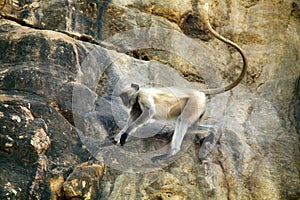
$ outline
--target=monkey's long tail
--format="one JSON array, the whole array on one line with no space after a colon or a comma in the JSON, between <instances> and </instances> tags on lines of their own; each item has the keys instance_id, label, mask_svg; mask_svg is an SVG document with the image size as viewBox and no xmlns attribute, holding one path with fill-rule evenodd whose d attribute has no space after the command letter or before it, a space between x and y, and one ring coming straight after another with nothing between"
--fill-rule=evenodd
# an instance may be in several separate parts
<instances>
[{"instance_id":1,"label":"monkey's long tail","mask_svg":"<svg viewBox=\"0 0 300 200\"><path fill-rule=\"evenodd\" d=\"M241 73L237 79L235 81L228 85L224 87L220 88L215 88L207 90L205 90L201 91L208 95L212 95L222 93L227 91L233 88L239 84L244 77L246 73L248 65L248 62L243 49L237 45L237 44L226 38L222 36L213 29L209 21L209 5L207 0L206 1L203 6L203 10L204 10L203 14L203 18L206 25L210 32L218 39L229 45L233 46L240 54L243 60L243 68Z\"/></svg>"}]
</instances>

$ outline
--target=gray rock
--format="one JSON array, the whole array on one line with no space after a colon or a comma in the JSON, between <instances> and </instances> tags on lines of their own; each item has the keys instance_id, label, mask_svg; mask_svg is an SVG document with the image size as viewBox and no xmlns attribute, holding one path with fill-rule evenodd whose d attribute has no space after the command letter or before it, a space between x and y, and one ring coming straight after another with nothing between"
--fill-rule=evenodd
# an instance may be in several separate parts
<instances>
[{"instance_id":1,"label":"gray rock","mask_svg":"<svg viewBox=\"0 0 300 200\"><path fill-rule=\"evenodd\" d=\"M197 88L222 86L230 82L239 74L240 58L238 54L209 35L202 22L195 1L112 1L68 2L48 1L6 1L0 4L0 167L1 178L0 199L64 199L69 187L80 193L76 198L88 199L86 194L93 194L96 199L296 199L300 198L299 161L300 152L299 139L295 126L299 123L298 89L294 90L296 80L300 73L299 50L299 2L290 0L284 1L210 1L210 21L217 31L241 45L245 49L250 65L246 79L234 90L211 99L208 106L208 118L204 123L214 125L218 130L218 143L204 159L197 158L204 149L187 137L183 152L170 163L154 165L147 162L150 156L142 153L166 150L172 125L164 122L152 123L135 134L122 149L105 143L105 138L114 134L124 125L128 114L120 104L117 95L121 88L133 82L145 85L179 86ZM82 173L77 173L81 167L80 163L90 160L93 155L108 167L99 187L96 179L101 177L87 176L87 183L92 183L92 193L82 193L86 189L71 186L72 180L80 180Z\"/></svg>"},{"instance_id":2,"label":"gray rock","mask_svg":"<svg viewBox=\"0 0 300 200\"><path fill-rule=\"evenodd\" d=\"M84 150L74 128L69 123L56 109L51 103L49 104L46 99L33 94L23 92L5 91L1 90L0 98L1 102L0 113L1 113L0 122L1 126L0 130L1 140L1 162L0 169L1 173L6 175L1 177L1 184L2 188L0 194L2 199L26 199L30 196L34 199L49 199L51 195L51 190L49 187L49 178L59 176L66 177L73 166L87 160L89 156L88 152Z\"/></svg>"},{"instance_id":3,"label":"gray rock","mask_svg":"<svg viewBox=\"0 0 300 200\"><path fill-rule=\"evenodd\" d=\"M295 111L296 125L299 135L300 133L300 78L299 76L296 82L296 94L295 109Z\"/></svg>"},{"instance_id":4,"label":"gray rock","mask_svg":"<svg viewBox=\"0 0 300 200\"><path fill-rule=\"evenodd\" d=\"M77 134L77 129L73 126L74 122L72 111L72 96L73 88L80 84L75 82L77 77L76 69L76 56L72 57L62 53L61 57L57 51L58 47L61 51L74 52L74 41L69 38L69 42L58 39L65 35L53 32L37 31L23 27L5 20L1 19L1 38L6 38L10 45L6 48L1 50L1 54L6 58L1 58L0 77L0 128L1 158L0 173L7 175L1 177L1 199L56 199L61 198L65 195L61 186L75 166L90 159L91 155L82 144ZM14 32L14 39L7 39L9 30ZM35 35L28 39L31 34ZM66 61L64 66L62 60ZM62 70L66 66L66 71ZM40 53L45 51L46 54Z\"/></svg>"}]
</instances>

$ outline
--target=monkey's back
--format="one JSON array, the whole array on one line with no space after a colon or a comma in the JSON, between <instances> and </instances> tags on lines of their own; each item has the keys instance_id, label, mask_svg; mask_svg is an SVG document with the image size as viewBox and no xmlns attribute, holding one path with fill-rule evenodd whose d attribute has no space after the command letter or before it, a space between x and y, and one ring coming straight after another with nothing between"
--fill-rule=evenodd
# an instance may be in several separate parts
<instances>
[{"instance_id":1,"label":"monkey's back","mask_svg":"<svg viewBox=\"0 0 300 200\"><path fill-rule=\"evenodd\" d=\"M160 119L172 119L177 117L181 114L184 107L189 99L194 98L199 100L195 106L195 110L197 107L201 107L205 105L205 101L206 99L205 94L197 90L183 88L169 87L164 87L162 88L140 88L139 92L138 101L142 107L152 108L154 112L153 118Z\"/></svg>"}]
</instances>

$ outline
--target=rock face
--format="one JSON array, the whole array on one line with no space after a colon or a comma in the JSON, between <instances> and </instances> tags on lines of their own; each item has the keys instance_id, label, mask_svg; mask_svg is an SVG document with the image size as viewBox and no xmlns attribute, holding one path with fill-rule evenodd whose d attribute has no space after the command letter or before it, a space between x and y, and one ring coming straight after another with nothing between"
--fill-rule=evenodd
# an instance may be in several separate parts
<instances>
[{"instance_id":1,"label":"rock face","mask_svg":"<svg viewBox=\"0 0 300 200\"><path fill-rule=\"evenodd\" d=\"M296 94L295 109L295 111L296 125L299 135L300 133L300 78L299 76L296 82Z\"/></svg>"},{"instance_id":2,"label":"rock face","mask_svg":"<svg viewBox=\"0 0 300 200\"><path fill-rule=\"evenodd\" d=\"M127 115L117 96L121 88L133 82L144 85L192 87L198 89L206 87L210 88L223 86L233 81L240 72L241 61L238 53L211 36L205 27L201 17L201 1L139 1L135 0L125 1L112 0L105 1L0 1L0 195L1 199L289 199L300 199L300 156L299 133L299 88L300 56L300 5L298 1L242 1L210 1L210 20L214 28L221 34L241 45L247 54L249 65L247 76L240 85L231 91L212 98L208 103L207 118L203 123L214 126L218 131L216 144L208 154L193 137L186 137L181 153L172 160L154 164L150 162L150 157L167 149L173 123L153 122L137 131L122 148L105 142L105 138L118 132L124 125Z\"/></svg>"}]
</instances>

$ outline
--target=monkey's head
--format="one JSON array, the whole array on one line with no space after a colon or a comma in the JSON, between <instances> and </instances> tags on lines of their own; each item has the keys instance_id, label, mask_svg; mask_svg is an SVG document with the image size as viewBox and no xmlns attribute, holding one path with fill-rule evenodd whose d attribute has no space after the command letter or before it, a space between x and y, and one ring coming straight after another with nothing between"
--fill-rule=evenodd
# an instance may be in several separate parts
<instances>
[{"instance_id":1,"label":"monkey's head","mask_svg":"<svg viewBox=\"0 0 300 200\"><path fill-rule=\"evenodd\" d=\"M123 89L121 93L120 92L120 97L123 103L127 108L131 108L134 104L136 100L138 93L139 89L139 85L135 84L134 85L132 82L131 87L130 87Z\"/></svg>"}]
</instances>

